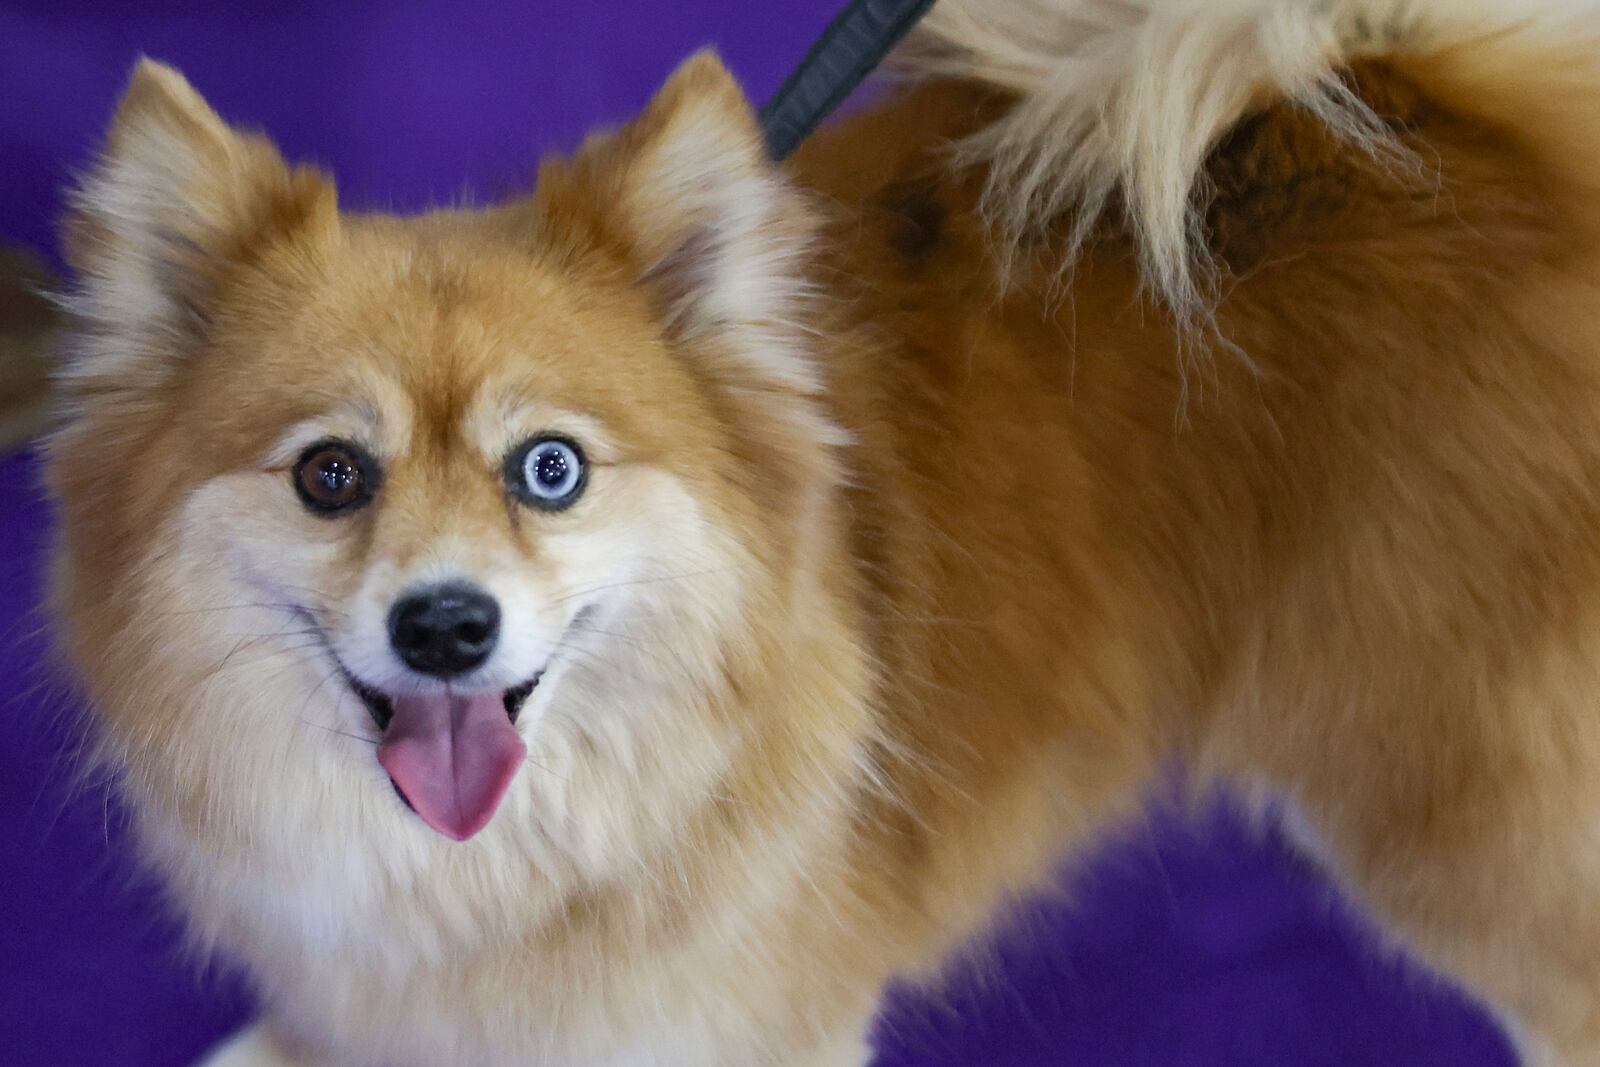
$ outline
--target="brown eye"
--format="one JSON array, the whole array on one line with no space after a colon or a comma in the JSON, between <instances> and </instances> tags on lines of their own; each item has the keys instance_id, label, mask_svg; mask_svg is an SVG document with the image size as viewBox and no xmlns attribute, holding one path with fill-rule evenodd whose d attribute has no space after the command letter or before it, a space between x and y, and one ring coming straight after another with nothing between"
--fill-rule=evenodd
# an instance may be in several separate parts
<instances>
[{"instance_id":1,"label":"brown eye","mask_svg":"<svg viewBox=\"0 0 1600 1067\"><path fill-rule=\"evenodd\" d=\"M320 442L306 449L294 469L293 476L296 489L305 505L313 512L327 514L357 508L368 501L376 487L376 467L364 451L352 445L339 442Z\"/></svg>"}]
</instances>

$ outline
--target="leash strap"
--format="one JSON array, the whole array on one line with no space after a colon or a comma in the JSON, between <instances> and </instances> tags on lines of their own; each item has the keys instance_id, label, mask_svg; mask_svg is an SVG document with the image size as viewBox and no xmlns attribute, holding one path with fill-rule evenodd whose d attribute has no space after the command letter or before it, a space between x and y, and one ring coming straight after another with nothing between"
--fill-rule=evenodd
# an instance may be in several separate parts
<instances>
[{"instance_id":1,"label":"leash strap","mask_svg":"<svg viewBox=\"0 0 1600 1067\"><path fill-rule=\"evenodd\" d=\"M831 21L798 65L760 112L760 121L772 159L783 160L849 95L933 4L934 0L854 0Z\"/></svg>"}]
</instances>

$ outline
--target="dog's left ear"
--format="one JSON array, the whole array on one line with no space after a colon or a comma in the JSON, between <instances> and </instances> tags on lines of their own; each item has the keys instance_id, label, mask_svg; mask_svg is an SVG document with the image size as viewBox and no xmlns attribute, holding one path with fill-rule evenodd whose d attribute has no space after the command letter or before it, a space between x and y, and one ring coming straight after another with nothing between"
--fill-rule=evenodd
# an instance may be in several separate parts
<instances>
[{"instance_id":1,"label":"dog's left ear","mask_svg":"<svg viewBox=\"0 0 1600 1067\"><path fill-rule=\"evenodd\" d=\"M727 69L712 52L700 52L681 65L640 116L630 124L585 146L570 166L558 164L541 175L540 192L547 213L581 201L601 239L628 264L636 282L656 294L670 336L702 349L736 356L746 371L811 392L814 377L809 358L783 329L803 317L799 306L808 288L803 272L816 225L806 202L769 159L754 111Z\"/></svg>"},{"instance_id":2,"label":"dog's left ear","mask_svg":"<svg viewBox=\"0 0 1600 1067\"><path fill-rule=\"evenodd\" d=\"M291 168L263 136L228 127L176 70L144 59L137 66L110 127L103 152L73 195L64 238L65 252L78 277L72 307L85 326L65 378L68 391L104 396L143 391L161 384L203 335L217 294L231 277L279 240L326 241L338 230L337 202L332 185L311 167Z\"/></svg>"}]
</instances>

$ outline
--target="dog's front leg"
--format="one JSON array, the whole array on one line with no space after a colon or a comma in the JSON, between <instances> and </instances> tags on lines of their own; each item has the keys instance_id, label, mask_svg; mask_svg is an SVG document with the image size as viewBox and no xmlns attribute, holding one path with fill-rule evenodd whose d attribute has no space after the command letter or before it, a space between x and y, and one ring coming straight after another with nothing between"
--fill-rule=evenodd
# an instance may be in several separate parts
<instances>
[{"instance_id":1,"label":"dog's front leg","mask_svg":"<svg viewBox=\"0 0 1600 1067\"><path fill-rule=\"evenodd\" d=\"M298 1044L285 1041L269 1023L257 1023L242 1031L214 1050L196 1067L350 1067L333 1059L318 1055Z\"/></svg>"}]
</instances>

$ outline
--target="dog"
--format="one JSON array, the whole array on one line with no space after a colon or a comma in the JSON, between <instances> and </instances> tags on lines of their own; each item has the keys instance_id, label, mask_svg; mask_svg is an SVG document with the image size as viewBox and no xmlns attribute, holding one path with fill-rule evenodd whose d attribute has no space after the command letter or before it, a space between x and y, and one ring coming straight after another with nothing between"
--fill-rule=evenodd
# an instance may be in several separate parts
<instances>
[{"instance_id":1,"label":"dog","mask_svg":"<svg viewBox=\"0 0 1600 1067\"><path fill-rule=\"evenodd\" d=\"M400 217L341 213L332 180L223 121L173 69L140 64L72 208L64 242L74 273L46 476L61 517L53 602L63 646L95 710L95 740L197 945L241 961L266 1015L212 1061L231 1065L840 1065L864 1063L876 996L892 975L931 983L1002 914L1101 833L1131 817L1166 766L1284 807L1302 845L1394 940L1492 1005L1530 1065L1600 1064L1600 207L1600 3L1581 0L942 0L897 59L902 85L771 164L749 102L711 53L689 59L636 119L542 165L533 192L487 208Z\"/></svg>"}]
</instances>

